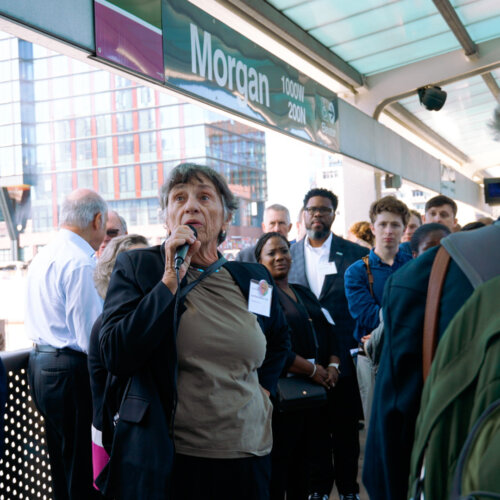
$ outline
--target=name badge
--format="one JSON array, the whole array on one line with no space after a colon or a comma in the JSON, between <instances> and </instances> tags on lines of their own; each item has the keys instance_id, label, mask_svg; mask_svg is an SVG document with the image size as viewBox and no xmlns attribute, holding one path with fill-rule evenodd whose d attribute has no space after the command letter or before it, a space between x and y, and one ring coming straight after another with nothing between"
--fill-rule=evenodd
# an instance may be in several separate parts
<instances>
[{"instance_id":1,"label":"name badge","mask_svg":"<svg viewBox=\"0 0 500 500\"><path fill-rule=\"evenodd\" d=\"M321 308L322 311L324 315L328 322L329 323L332 325L335 325L335 323L329 311L325 308Z\"/></svg>"},{"instance_id":2,"label":"name badge","mask_svg":"<svg viewBox=\"0 0 500 500\"><path fill-rule=\"evenodd\" d=\"M270 312L272 296L272 291L273 287L265 280L256 281L252 279L250 283L248 310L252 313L268 317L270 316Z\"/></svg>"},{"instance_id":3,"label":"name badge","mask_svg":"<svg viewBox=\"0 0 500 500\"><path fill-rule=\"evenodd\" d=\"M336 265L334 261L330 262L321 263L319 266L319 272L324 275L328 275L337 274L337 270Z\"/></svg>"}]
</instances>

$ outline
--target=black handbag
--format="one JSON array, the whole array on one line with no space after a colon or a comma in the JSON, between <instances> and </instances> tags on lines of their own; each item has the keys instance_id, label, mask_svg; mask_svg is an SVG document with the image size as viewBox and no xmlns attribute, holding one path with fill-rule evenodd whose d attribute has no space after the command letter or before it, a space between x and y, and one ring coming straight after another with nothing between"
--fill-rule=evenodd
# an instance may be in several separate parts
<instances>
[{"instance_id":1,"label":"black handbag","mask_svg":"<svg viewBox=\"0 0 500 500\"><path fill-rule=\"evenodd\" d=\"M326 389L321 385L317 384L307 378L300 376L294 376L290 377L283 377L278 380L277 394L276 401L277 407L280 412L289 412L320 407L326 403L327 399Z\"/></svg>"},{"instance_id":2,"label":"black handbag","mask_svg":"<svg viewBox=\"0 0 500 500\"><path fill-rule=\"evenodd\" d=\"M320 407L327 403L327 392L325 387L314 382L311 378L298 375L288 377L280 377L278 381L276 399L275 404L280 412L289 412ZM319 346L316 333L313 324L312 319L309 317L310 332L314 340L315 350L315 359L317 359ZM297 295L298 300L304 308L307 311L299 296Z\"/></svg>"}]
</instances>

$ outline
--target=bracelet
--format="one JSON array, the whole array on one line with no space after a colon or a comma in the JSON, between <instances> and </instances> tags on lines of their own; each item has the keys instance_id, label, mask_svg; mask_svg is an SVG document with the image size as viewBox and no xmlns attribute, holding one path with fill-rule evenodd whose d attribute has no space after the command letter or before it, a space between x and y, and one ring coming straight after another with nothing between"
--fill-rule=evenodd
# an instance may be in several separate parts
<instances>
[{"instance_id":1,"label":"bracelet","mask_svg":"<svg viewBox=\"0 0 500 500\"><path fill-rule=\"evenodd\" d=\"M312 373L308 376L311 378L313 378L315 375L317 370L317 366L318 365L314 364L314 368Z\"/></svg>"},{"instance_id":2,"label":"bracelet","mask_svg":"<svg viewBox=\"0 0 500 500\"><path fill-rule=\"evenodd\" d=\"M335 367L340 374L339 366L339 363L330 363L329 362L328 367Z\"/></svg>"}]
</instances>

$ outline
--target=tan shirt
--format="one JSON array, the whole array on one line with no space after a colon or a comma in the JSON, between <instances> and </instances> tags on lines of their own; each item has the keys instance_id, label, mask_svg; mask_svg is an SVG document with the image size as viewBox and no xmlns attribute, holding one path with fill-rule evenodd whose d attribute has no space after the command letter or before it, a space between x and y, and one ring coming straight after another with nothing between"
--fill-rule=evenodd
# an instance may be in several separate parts
<instances>
[{"instance_id":1,"label":"tan shirt","mask_svg":"<svg viewBox=\"0 0 500 500\"><path fill-rule=\"evenodd\" d=\"M177 341L179 371L178 382L178 403L175 421L175 444L177 453L206 458L236 458L254 455L261 456L269 453L272 446L271 418L272 404L259 385L257 370L263 363L266 351L266 339L254 314L248 312L246 299L228 271L221 267L218 272L211 275L200 283L187 295L185 303L187 309L181 316ZM195 280L201 273L190 268L187 281Z\"/></svg>"}]
</instances>

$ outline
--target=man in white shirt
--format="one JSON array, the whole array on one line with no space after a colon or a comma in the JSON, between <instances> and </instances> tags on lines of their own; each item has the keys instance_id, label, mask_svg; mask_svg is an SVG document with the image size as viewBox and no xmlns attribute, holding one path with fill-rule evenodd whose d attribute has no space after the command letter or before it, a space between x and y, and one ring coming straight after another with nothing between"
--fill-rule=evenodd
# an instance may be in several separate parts
<instances>
[{"instance_id":1,"label":"man in white shirt","mask_svg":"<svg viewBox=\"0 0 500 500\"><path fill-rule=\"evenodd\" d=\"M34 342L34 349L30 355L28 374L32 394L35 404L45 420L45 426L55 500L68 499L78 499L87 500L100 497L92 485L91 432L92 405L86 355L92 326L102 309L102 301L95 288L93 276L96 261L94 255L105 235L107 208L106 202L96 193L88 189L78 189L66 197L60 210L60 230L56 238L37 254L30 266L28 276L25 324L28 337Z\"/></svg>"},{"instance_id":2,"label":"man in white shirt","mask_svg":"<svg viewBox=\"0 0 500 500\"><path fill-rule=\"evenodd\" d=\"M335 324L340 350L340 376L335 388L330 390L328 399L330 432L332 436L332 449L334 460L334 471L331 470L331 454L316 467L318 477L314 484L316 498L327 499L334 480L342 500L354 500L358 498L359 487L357 483L359 448L358 421L362 412L354 366L349 349L356 347L353 334L355 323L349 313L344 287L344 273L350 265L368 253L368 249L335 235L331 231L338 203L336 195L329 190L318 188L309 190L304 199L304 221L307 232L306 236L291 247L291 253L293 261L289 276L289 282L309 287L317 297L330 321Z\"/></svg>"}]
</instances>

